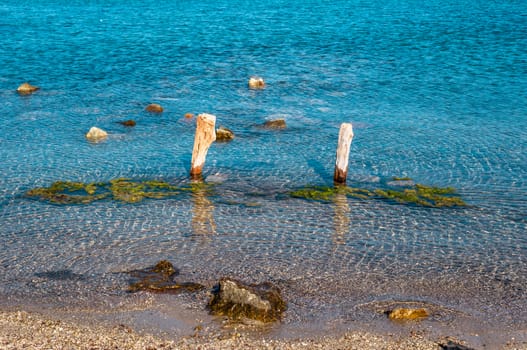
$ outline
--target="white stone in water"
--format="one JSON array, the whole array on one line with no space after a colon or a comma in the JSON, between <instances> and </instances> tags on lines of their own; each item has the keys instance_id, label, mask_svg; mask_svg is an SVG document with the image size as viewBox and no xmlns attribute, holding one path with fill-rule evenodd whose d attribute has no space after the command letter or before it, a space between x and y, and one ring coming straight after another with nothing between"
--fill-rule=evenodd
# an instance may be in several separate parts
<instances>
[{"instance_id":1,"label":"white stone in water","mask_svg":"<svg viewBox=\"0 0 527 350\"><path fill-rule=\"evenodd\" d=\"M265 88L265 84L266 85L263 79L263 78L255 76L254 76L249 79L249 88L254 89L261 89Z\"/></svg>"},{"instance_id":2,"label":"white stone in water","mask_svg":"<svg viewBox=\"0 0 527 350\"><path fill-rule=\"evenodd\" d=\"M40 89L39 88L39 87L31 85L27 82L22 84L17 88L17 92L18 92L21 94L30 94Z\"/></svg>"},{"instance_id":3,"label":"white stone in water","mask_svg":"<svg viewBox=\"0 0 527 350\"><path fill-rule=\"evenodd\" d=\"M92 127L86 135L86 138L91 141L99 141L105 139L108 135L109 134L105 131L101 129L96 127Z\"/></svg>"}]
</instances>

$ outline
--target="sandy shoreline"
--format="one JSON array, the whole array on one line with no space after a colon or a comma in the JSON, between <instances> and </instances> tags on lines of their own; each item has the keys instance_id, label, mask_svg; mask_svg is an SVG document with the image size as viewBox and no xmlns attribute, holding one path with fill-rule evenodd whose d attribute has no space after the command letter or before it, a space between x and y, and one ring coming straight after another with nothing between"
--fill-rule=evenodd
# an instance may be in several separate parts
<instances>
[{"instance_id":1,"label":"sandy shoreline","mask_svg":"<svg viewBox=\"0 0 527 350\"><path fill-rule=\"evenodd\" d=\"M386 335L364 332L349 332L340 336L294 339L277 339L267 338L254 333L249 334L232 330L220 333L209 333L197 331L194 336L177 336L166 338L162 338L149 334L140 334L124 324L119 324L74 322L34 312L18 311L0 311L0 349L159 349L367 349L411 349L434 350L443 349L449 341L464 344L461 340L446 337L438 339L434 339L426 334L412 333L407 335L400 335L390 334ZM503 349L527 349L527 343L512 341L504 345Z\"/></svg>"}]
</instances>

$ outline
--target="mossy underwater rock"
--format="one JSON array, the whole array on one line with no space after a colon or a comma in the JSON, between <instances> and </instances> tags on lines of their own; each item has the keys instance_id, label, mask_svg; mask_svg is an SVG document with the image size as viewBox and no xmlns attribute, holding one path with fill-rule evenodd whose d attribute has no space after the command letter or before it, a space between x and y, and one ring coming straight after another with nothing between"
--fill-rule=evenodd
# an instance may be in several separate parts
<instances>
[{"instance_id":1,"label":"mossy underwater rock","mask_svg":"<svg viewBox=\"0 0 527 350\"><path fill-rule=\"evenodd\" d=\"M396 308L386 312L390 320L399 321L418 320L423 319L428 317L429 315L426 309L422 308Z\"/></svg>"},{"instance_id":2,"label":"mossy underwater rock","mask_svg":"<svg viewBox=\"0 0 527 350\"><path fill-rule=\"evenodd\" d=\"M147 291L161 293L169 293L192 292L201 290L205 288L203 285L191 282L176 282L174 278L179 274L179 270L174 267L168 260L161 260L154 266L141 270L135 270L128 273L134 278L130 283L128 292Z\"/></svg>"},{"instance_id":3,"label":"mossy underwater rock","mask_svg":"<svg viewBox=\"0 0 527 350\"><path fill-rule=\"evenodd\" d=\"M183 191L192 191L192 187L188 188L177 187L163 181L157 180L134 181L126 178L119 178L106 182L101 182L87 183L68 181L57 181L53 183L48 187L41 187L32 189L26 192L26 196L35 198L55 204L88 204L95 201L106 199L111 199L127 203L137 203L147 198L152 199L159 199L170 198L180 194Z\"/></svg>"},{"instance_id":4,"label":"mossy underwater rock","mask_svg":"<svg viewBox=\"0 0 527 350\"><path fill-rule=\"evenodd\" d=\"M27 95L31 94L36 91L40 89L38 86L34 86L29 84L29 83L26 82L22 84L17 88L17 92L22 95Z\"/></svg>"},{"instance_id":5,"label":"mossy underwater rock","mask_svg":"<svg viewBox=\"0 0 527 350\"><path fill-rule=\"evenodd\" d=\"M234 133L229 129L225 127L221 126L217 129L216 130L216 142L222 142L231 141L233 138L234 140Z\"/></svg>"},{"instance_id":6,"label":"mossy underwater rock","mask_svg":"<svg viewBox=\"0 0 527 350\"><path fill-rule=\"evenodd\" d=\"M230 319L236 321L241 321L245 319L251 319L266 323L280 320L283 313L287 308L286 302L282 298L279 288L269 283L265 283L254 285L248 285L236 280L229 278L221 278L213 293L213 296L208 305L210 310L213 315L226 316Z\"/></svg>"},{"instance_id":7,"label":"mossy underwater rock","mask_svg":"<svg viewBox=\"0 0 527 350\"><path fill-rule=\"evenodd\" d=\"M284 129L286 128L286 124L285 119L281 118L279 119L269 120L264 123L263 126L264 128L268 129L272 129L277 130Z\"/></svg>"}]
</instances>

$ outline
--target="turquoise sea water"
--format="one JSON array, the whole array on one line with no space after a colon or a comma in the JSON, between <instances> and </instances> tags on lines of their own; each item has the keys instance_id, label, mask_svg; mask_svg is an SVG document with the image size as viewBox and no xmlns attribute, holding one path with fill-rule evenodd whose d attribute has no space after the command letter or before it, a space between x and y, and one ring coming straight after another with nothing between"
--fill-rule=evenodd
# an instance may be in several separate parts
<instances>
[{"instance_id":1,"label":"turquoise sea water","mask_svg":"<svg viewBox=\"0 0 527 350\"><path fill-rule=\"evenodd\" d=\"M282 289L291 304L283 325L308 323L322 318L326 324L346 327L354 322L383 322L376 309L391 302L414 301L438 307L431 324L475 319L479 327L512 331L525 330L527 317L527 9L524 1L279 1L275 0L249 1L64 1L16 1L0 4L0 293L5 302L41 300L52 305L74 305L112 298L126 298L126 278L118 272L147 266L166 258L181 268L184 277L211 284L225 274L252 282L275 281ZM104 201L87 205L59 206L24 198L25 191L60 180L107 181L115 178L160 179L176 184L187 184L195 123L183 117L186 112L215 114L218 122L236 133L234 142L211 145L204 170L206 179L217 182L214 194L126 204ZM331 185L338 129L342 122L353 122L355 137L350 151L349 185L373 186L394 176L409 176L417 182L434 186L455 187L469 206L455 209L434 209L350 198L328 203L289 198L286 192L304 185ZM88 143L83 135L94 125L109 131L109 139L98 144ZM272 118L285 118L287 130L269 131L257 126ZM264 91L249 90L246 83L251 75L263 76L268 85ZM25 80L42 88L35 95L19 96L15 90ZM166 110L159 116L143 111L148 103L160 103ZM127 129L116 122L133 118L138 125Z\"/></svg>"}]
</instances>

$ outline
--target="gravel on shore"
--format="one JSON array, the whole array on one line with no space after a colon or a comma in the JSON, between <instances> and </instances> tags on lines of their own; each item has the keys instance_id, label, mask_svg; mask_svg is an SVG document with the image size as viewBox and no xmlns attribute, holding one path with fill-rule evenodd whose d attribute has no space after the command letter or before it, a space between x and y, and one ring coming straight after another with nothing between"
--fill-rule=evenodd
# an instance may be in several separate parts
<instances>
[{"instance_id":1,"label":"gravel on shore","mask_svg":"<svg viewBox=\"0 0 527 350\"><path fill-rule=\"evenodd\" d=\"M343 336L308 339L283 340L258 338L234 332L220 336L214 335L201 335L193 337L182 337L171 340L165 340L149 335L142 335L123 325L108 326L104 325L86 325L55 319L36 313L22 311L0 312L0 349L147 349L286 349L376 349L409 349L436 350L441 349L438 343L418 335L407 337L387 336L358 332L349 333Z\"/></svg>"},{"instance_id":2,"label":"gravel on shore","mask_svg":"<svg viewBox=\"0 0 527 350\"><path fill-rule=\"evenodd\" d=\"M174 349L226 350L243 349L272 349L295 350L305 349L348 350L358 349L365 350L396 350L403 349L424 350L463 349L462 341L459 348L446 346L451 339L431 339L419 333L407 335L386 335L364 332L350 332L341 336L295 339L266 339L262 337L245 335L234 331L221 334L202 334L198 332L193 336L175 337L175 339L163 339L147 334L140 334L125 325L119 324L111 326L104 324L82 324L70 321L57 319L36 312L16 311L0 311L0 349L79 349L94 350L111 349L150 350L161 349L165 350ZM527 349L527 343L510 342L502 349L513 350L520 350Z\"/></svg>"}]
</instances>

